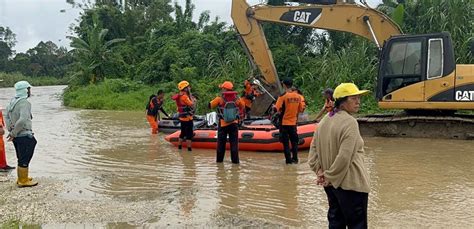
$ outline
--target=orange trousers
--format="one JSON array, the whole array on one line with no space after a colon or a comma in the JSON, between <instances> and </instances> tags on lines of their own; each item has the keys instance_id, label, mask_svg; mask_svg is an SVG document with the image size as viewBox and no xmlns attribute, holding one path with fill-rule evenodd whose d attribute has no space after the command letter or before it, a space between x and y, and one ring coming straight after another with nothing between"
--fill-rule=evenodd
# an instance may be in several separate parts
<instances>
[{"instance_id":1,"label":"orange trousers","mask_svg":"<svg viewBox=\"0 0 474 229\"><path fill-rule=\"evenodd\" d=\"M0 137L0 168L3 168L7 166L6 155L5 147L4 142L3 135L0 135L1 139Z\"/></svg>"},{"instance_id":2,"label":"orange trousers","mask_svg":"<svg viewBox=\"0 0 474 229\"><path fill-rule=\"evenodd\" d=\"M158 132L158 123L159 123L155 118L154 116L147 115L147 120L149 123L152 130L152 134L157 134Z\"/></svg>"}]
</instances>

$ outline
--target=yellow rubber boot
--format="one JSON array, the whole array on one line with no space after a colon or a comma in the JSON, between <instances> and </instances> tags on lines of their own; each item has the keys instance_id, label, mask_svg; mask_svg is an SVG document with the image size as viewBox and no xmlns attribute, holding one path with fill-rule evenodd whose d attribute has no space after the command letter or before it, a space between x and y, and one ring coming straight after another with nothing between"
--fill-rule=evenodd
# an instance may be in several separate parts
<instances>
[{"instance_id":1,"label":"yellow rubber boot","mask_svg":"<svg viewBox=\"0 0 474 229\"><path fill-rule=\"evenodd\" d=\"M28 180L31 181L33 180L33 178L28 176ZM19 180L18 178L17 181L17 185L19 181Z\"/></svg>"},{"instance_id":2,"label":"yellow rubber boot","mask_svg":"<svg viewBox=\"0 0 474 229\"><path fill-rule=\"evenodd\" d=\"M35 186L39 183L38 182L30 180L30 177L28 177L28 168L26 167L19 167L18 165L17 170L18 178L17 183L18 187L30 187Z\"/></svg>"},{"instance_id":3,"label":"yellow rubber boot","mask_svg":"<svg viewBox=\"0 0 474 229\"><path fill-rule=\"evenodd\" d=\"M28 180L31 181L33 180L33 178L28 176ZM18 180L19 176L18 175L17 182L15 183L19 184L19 178Z\"/></svg>"}]
</instances>

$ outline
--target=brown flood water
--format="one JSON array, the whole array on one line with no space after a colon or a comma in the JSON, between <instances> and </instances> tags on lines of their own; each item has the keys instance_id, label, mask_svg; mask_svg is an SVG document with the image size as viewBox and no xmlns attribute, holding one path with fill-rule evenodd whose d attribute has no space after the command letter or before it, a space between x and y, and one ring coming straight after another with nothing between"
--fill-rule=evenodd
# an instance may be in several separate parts
<instances>
[{"instance_id":1,"label":"brown flood water","mask_svg":"<svg viewBox=\"0 0 474 229\"><path fill-rule=\"evenodd\" d=\"M63 201L95 199L117 200L124 204L145 203L162 198L169 203L156 215L146 215L136 222L118 221L108 222L70 221L54 222L39 217L36 222L46 228L55 228L60 226L91 227L116 226L122 228L141 226L223 226L222 219L231 216L231 224L238 226L241 219L261 222L290 227L327 227L327 203L325 194L321 187L315 186L315 177L306 164L307 151L300 153L300 164L288 166L284 164L283 155L278 153L240 152L241 165L231 165L228 153L224 164L215 164L215 151L194 149L193 153L181 152L166 142L163 134L151 137L143 112L102 111L71 109L62 106L60 100L61 86L48 87L34 87L31 102L33 106L33 126L38 143L35 155L30 166L31 176L40 178L45 177L60 180L72 180L74 184L56 196ZM366 162L370 171L372 188L369 198L369 227L449 227L470 228L474 226L474 141L376 138L366 138ZM0 104L5 107L14 90L10 89L0 89ZM11 164L15 164L13 145L7 142L7 157ZM170 198L166 193L178 193Z\"/></svg>"}]
</instances>

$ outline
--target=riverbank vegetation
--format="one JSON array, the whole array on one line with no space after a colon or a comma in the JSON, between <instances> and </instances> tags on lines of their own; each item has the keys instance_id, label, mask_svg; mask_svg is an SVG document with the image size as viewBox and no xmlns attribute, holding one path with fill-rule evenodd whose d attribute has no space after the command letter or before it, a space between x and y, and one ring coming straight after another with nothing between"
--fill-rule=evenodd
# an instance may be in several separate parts
<instances>
[{"instance_id":1,"label":"riverbank vegetation","mask_svg":"<svg viewBox=\"0 0 474 229\"><path fill-rule=\"evenodd\" d=\"M170 95L177 92L176 84L182 80L188 80L192 86L192 90L199 98L198 110L203 113L208 111L207 102L219 93L218 85L226 80L233 81L239 91L243 89L243 81L250 76L254 76L259 73L253 71L232 27L217 18L212 19L209 12L203 12L194 20L194 4L189 0L182 6L169 0L148 0L144 1L127 1L125 6L113 1L98 1L94 4L80 4L70 1L74 7L81 7L83 11L74 29L75 35L70 37L73 61L69 68L71 78L70 85L64 96L64 102L67 106L95 109L144 109L148 96L161 88ZM316 32L312 30L275 24L263 24L264 28L277 70L280 78L292 78L305 95L311 111L319 110L322 104L321 91L328 87L333 88L341 82L354 82L362 88L373 91L377 74L378 51L374 44L362 38L340 32ZM457 63L473 63L473 58L469 53L469 45L474 36L474 7L471 0L416 0L397 1L385 0L377 7L397 21L406 34L417 34L446 31L450 32L454 41ZM379 111L374 96L367 97L362 109L364 113ZM165 108L176 110L173 102L167 98ZM284 0L269 0L268 4L277 5L284 4Z\"/></svg>"},{"instance_id":2,"label":"riverbank vegetation","mask_svg":"<svg viewBox=\"0 0 474 229\"><path fill-rule=\"evenodd\" d=\"M123 79L106 79L102 82L97 84L91 84L85 87L73 86L66 89L63 99L65 106L78 107L89 109L126 110L144 110L147 99L153 91L157 90L151 86L145 85L131 80Z\"/></svg>"},{"instance_id":3,"label":"riverbank vegetation","mask_svg":"<svg viewBox=\"0 0 474 229\"><path fill-rule=\"evenodd\" d=\"M25 80L29 82L31 85L36 86L40 86L61 85L67 85L68 83L68 78L60 78L48 76L38 76L36 77L26 76L20 73L8 73L0 72L0 87L13 87L16 81L17 82L21 80Z\"/></svg>"}]
</instances>

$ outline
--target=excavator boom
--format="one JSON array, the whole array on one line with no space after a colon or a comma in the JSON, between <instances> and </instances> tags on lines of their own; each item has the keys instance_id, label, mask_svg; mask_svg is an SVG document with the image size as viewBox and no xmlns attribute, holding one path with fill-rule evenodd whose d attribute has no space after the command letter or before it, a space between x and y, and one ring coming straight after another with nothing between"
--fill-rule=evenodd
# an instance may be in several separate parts
<instances>
[{"instance_id":1,"label":"excavator boom","mask_svg":"<svg viewBox=\"0 0 474 229\"><path fill-rule=\"evenodd\" d=\"M232 0L232 19L250 59L259 70L267 86L267 90L275 97L282 93L277 72L263 30L261 26L261 22L267 22L292 25L312 28L334 30L348 32L364 37L375 42L380 47L391 36L401 34L400 28L387 16L371 8L355 4L348 4L342 3L330 5L325 5L307 4L296 6L279 6L259 5L251 6L244 0ZM266 111L272 100L266 98L260 98L261 101L257 101L258 107L252 108L252 114L257 115L261 115Z\"/></svg>"}]
</instances>

